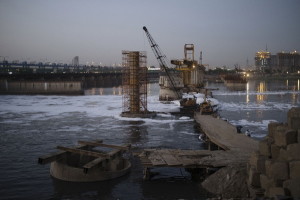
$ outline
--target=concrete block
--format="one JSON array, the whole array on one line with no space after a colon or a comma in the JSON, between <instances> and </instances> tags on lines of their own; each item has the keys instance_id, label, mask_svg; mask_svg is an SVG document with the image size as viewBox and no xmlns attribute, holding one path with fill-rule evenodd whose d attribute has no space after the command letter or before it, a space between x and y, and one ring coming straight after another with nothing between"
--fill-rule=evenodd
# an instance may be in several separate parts
<instances>
[{"instance_id":1,"label":"concrete block","mask_svg":"<svg viewBox=\"0 0 300 200\"><path fill-rule=\"evenodd\" d=\"M264 174L260 174L260 180L261 188L262 188L266 191L268 191L270 187L275 187L274 181Z\"/></svg>"},{"instance_id":2,"label":"concrete block","mask_svg":"<svg viewBox=\"0 0 300 200\"><path fill-rule=\"evenodd\" d=\"M284 189L285 188L279 187L271 187L267 193L268 193L267 196L270 197L274 197L272 198L279 196L285 196L286 194L286 193Z\"/></svg>"},{"instance_id":3,"label":"concrete block","mask_svg":"<svg viewBox=\"0 0 300 200\"><path fill-rule=\"evenodd\" d=\"M257 170L257 172L261 173L265 173L265 163L266 157L265 157L261 155L257 152L255 152L251 154L249 164L250 162L251 167L252 167Z\"/></svg>"},{"instance_id":4,"label":"concrete block","mask_svg":"<svg viewBox=\"0 0 300 200\"><path fill-rule=\"evenodd\" d=\"M282 148L280 148L279 153L278 160L281 161L289 161L289 156L287 152L288 151Z\"/></svg>"},{"instance_id":5,"label":"concrete block","mask_svg":"<svg viewBox=\"0 0 300 200\"><path fill-rule=\"evenodd\" d=\"M286 136L286 143L289 144L297 143L297 137L298 133L297 135L297 130L294 130L290 129L285 132Z\"/></svg>"},{"instance_id":6,"label":"concrete block","mask_svg":"<svg viewBox=\"0 0 300 200\"><path fill-rule=\"evenodd\" d=\"M277 159L279 157L280 149L277 145L273 144L271 146L271 158L273 159Z\"/></svg>"},{"instance_id":7,"label":"concrete block","mask_svg":"<svg viewBox=\"0 0 300 200\"><path fill-rule=\"evenodd\" d=\"M255 170L252 166L249 171L249 176L248 180L250 185L255 187L259 187L261 186L260 183L260 173L257 172L256 169Z\"/></svg>"},{"instance_id":8,"label":"concrete block","mask_svg":"<svg viewBox=\"0 0 300 200\"><path fill-rule=\"evenodd\" d=\"M292 197L295 199L296 198L300 198L300 179L290 179L283 182L283 187L287 189Z\"/></svg>"},{"instance_id":9,"label":"concrete block","mask_svg":"<svg viewBox=\"0 0 300 200\"><path fill-rule=\"evenodd\" d=\"M283 143L284 133L287 129L288 128L283 125L279 125L281 126L277 126L274 131L273 138L274 138L274 142L276 145L282 147L280 146L285 146L285 145L284 141Z\"/></svg>"},{"instance_id":10,"label":"concrete block","mask_svg":"<svg viewBox=\"0 0 300 200\"><path fill-rule=\"evenodd\" d=\"M267 138L259 142L259 150L260 154L267 157L271 157L271 145L268 140Z\"/></svg>"},{"instance_id":11,"label":"concrete block","mask_svg":"<svg viewBox=\"0 0 300 200\"><path fill-rule=\"evenodd\" d=\"M266 170L266 175L270 178L276 180L274 181L280 180L284 180L289 178L289 170L288 163L284 161L276 161L266 160L265 164Z\"/></svg>"},{"instance_id":12,"label":"concrete block","mask_svg":"<svg viewBox=\"0 0 300 200\"><path fill-rule=\"evenodd\" d=\"M286 149L288 158L289 161L294 160L300 160L300 143L294 143L296 144L291 144L287 146L287 151Z\"/></svg>"},{"instance_id":13,"label":"concrete block","mask_svg":"<svg viewBox=\"0 0 300 200\"><path fill-rule=\"evenodd\" d=\"M288 112L288 120L287 118L288 123L288 127L291 129L297 130L300 129L300 107L293 107L295 108L291 108Z\"/></svg>"},{"instance_id":14,"label":"concrete block","mask_svg":"<svg viewBox=\"0 0 300 200\"><path fill-rule=\"evenodd\" d=\"M288 131L285 127L279 126L276 129L274 136L274 140L276 145L280 147L285 147L289 144L297 143L297 132L294 130L288 129Z\"/></svg>"},{"instance_id":15,"label":"concrete block","mask_svg":"<svg viewBox=\"0 0 300 200\"><path fill-rule=\"evenodd\" d=\"M268 124L268 136L272 138L273 138L273 136L275 132L277 127L279 126L283 126L283 123L276 122L272 122Z\"/></svg>"},{"instance_id":16,"label":"concrete block","mask_svg":"<svg viewBox=\"0 0 300 200\"><path fill-rule=\"evenodd\" d=\"M289 162L289 166L290 178L292 179L296 179L294 178L300 179L300 160L298 161L293 161Z\"/></svg>"},{"instance_id":17,"label":"concrete block","mask_svg":"<svg viewBox=\"0 0 300 200\"><path fill-rule=\"evenodd\" d=\"M266 160L265 163L265 173L263 174L265 174L269 177L270 177L268 173L272 173L270 172L272 161L273 160Z\"/></svg>"}]
</instances>

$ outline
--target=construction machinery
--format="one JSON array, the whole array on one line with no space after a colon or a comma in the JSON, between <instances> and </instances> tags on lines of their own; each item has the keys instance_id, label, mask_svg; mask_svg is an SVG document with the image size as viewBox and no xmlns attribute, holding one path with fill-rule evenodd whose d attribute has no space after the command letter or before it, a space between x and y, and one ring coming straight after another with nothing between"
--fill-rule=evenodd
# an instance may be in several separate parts
<instances>
[{"instance_id":1,"label":"construction machinery","mask_svg":"<svg viewBox=\"0 0 300 200\"><path fill-rule=\"evenodd\" d=\"M168 66L165 60L166 60L166 56L163 54L158 45L152 37L146 27L144 25L143 30L144 30L149 41L151 47L159 63L160 67L162 73L161 73L159 82L160 86L160 92L159 99L162 100L170 100L181 99L182 93L181 94L181 90L183 87L183 80L180 72L177 70L173 68L173 69L169 67Z\"/></svg>"},{"instance_id":2,"label":"construction machinery","mask_svg":"<svg viewBox=\"0 0 300 200\"><path fill-rule=\"evenodd\" d=\"M181 59L171 60L171 64L175 65L175 67L177 70L182 72L183 81L185 92L200 92L198 91L203 85L203 79L204 71L205 69L203 65L198 63L198 61L194 59L194 45L192 44L185 44L184 47L184 59ZM202 51L199 56L202 57Z\"/></svg>"},{"instance_id":3,"label":"construction machinery","mask_svg":"<svg viewBox=\"0 0 300 200\"><path fill-rule=\"evenodd\" d=\"M195 61L195 56L194 44L184 44L184 59L177 59L171 60L171 64L176 65L173 67L168 67L166 60L166 56L163 54L158 45L154 40L145 26L142 28L145 32L149 41L151 47L159 63L162 72L159 81L160 89L159 100L169 100L182 99L182 94L185 93L195 92L197 93L202 91L205 67L202 64L202 52L200 52L200 65L196 59Z\"/></svg>"}]
</instances>

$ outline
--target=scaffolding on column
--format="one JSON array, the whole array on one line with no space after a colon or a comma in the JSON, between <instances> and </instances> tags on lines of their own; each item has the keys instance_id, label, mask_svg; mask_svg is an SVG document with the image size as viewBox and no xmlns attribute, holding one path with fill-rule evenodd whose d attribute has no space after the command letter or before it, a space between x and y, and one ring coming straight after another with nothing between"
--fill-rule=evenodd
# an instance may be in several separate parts
<instances>
[{"instance_id":1,"label":"scaffolding on column","mask_svg":"<svg viewBox=\"0 0 300 200\"><path fill-rule=\"evenodd\" d=\"M147 107L147 70L146 63L147 59L146 52L142 51L143 52L137 51L122 51L122 63L123 67L122 82L122 94L123 92L122 99L123 107L122 114L123 116L138 117L142 117L141 115L149 114Z\"/></svg>"}]
</instances>

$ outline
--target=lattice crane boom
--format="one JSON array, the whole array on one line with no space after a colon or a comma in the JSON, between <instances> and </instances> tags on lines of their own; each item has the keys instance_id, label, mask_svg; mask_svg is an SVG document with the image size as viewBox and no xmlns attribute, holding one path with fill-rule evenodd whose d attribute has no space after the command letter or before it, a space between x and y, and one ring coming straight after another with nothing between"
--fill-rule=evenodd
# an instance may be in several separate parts
<instances>
[{"instance_id":1,"label":"lattice crane boom","mask_svg":"<svg viewBox=\"0 0 300 200\"><path fill-rule=\"evenodd\" d=\"M143 29L145 32L151 47L159 63L161 70L165 72L172 86L172 87L176 94L179 99L181 98L181 96L178 91L176 87L175 86L175 81L173 76L171 75L170 70L170 69L166 63L165 58L166 60L166 57L162 52L160 49L160 48L153 38L150 34L146 27L144 26L143 25Z\"/></svg>"}]
</instances>

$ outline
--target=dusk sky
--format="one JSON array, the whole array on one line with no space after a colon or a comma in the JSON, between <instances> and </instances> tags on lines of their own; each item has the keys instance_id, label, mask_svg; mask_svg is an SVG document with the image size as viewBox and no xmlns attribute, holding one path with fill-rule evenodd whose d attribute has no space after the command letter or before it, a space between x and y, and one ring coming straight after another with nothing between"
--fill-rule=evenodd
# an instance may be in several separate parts
<instances>
[{"instance_id":1,"label":"dusk sky","mask_svg":"<svg viewBox=\"0 0 300 200\"><path fill-rule=\"evenodd\" d=\"M158 65L142 27L146 26L152 36L169 59L182 59L184 55L183 48L186 43L195 45L195 56L198 61L201 50L203 54L203 62L212 66L221 66L225 65L231 68L236 64L244 67L248 58L249 64L253 65L256 51L265 50L267 44L269 51L274 54L280 51L300 51L300 0L147 0L50 0L0 0L0 60L22 60L41 62L55 62L70 63L74 56L79 56L80 65L93 62L97 64L108 65L118 64L122 62L122 50L147 51L148 59L148 65Z\"/></svg>"}]
</instances>

